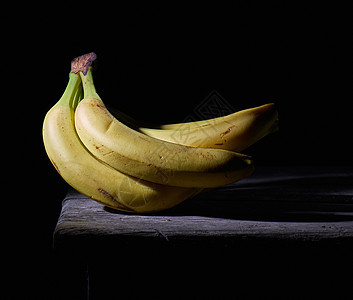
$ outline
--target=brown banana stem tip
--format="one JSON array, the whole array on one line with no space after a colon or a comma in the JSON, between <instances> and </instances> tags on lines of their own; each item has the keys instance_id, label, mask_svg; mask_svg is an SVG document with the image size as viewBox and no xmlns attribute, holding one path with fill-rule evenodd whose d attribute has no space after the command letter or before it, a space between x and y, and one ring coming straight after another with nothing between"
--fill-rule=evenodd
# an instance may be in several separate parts
<instances>
[{"instance_id":1,"label":"brown banana stem tip","mask_svg":"<svg viewBox=\"0 0 353 300\"><path fill-rule=\"evenodd\" d=\"M95 53L94 52L90 52L92 53L85 54L78 57L72 60L71 65L71 72L76 74L81 71L84 75L86 75L90 66L91 66L93 62L97 57Z\"/></svg>"}]
</instances>

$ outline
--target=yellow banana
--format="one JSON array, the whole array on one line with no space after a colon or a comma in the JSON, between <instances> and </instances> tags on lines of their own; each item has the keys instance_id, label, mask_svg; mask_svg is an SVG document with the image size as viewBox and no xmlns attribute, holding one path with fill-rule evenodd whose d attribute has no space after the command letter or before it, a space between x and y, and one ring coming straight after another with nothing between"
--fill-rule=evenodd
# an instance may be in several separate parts
<instances>
[{"instance_id":1,"label":"yellow banana","mask_svg":"<svg viewBox=\"0 0 353 300\"><path fill-rule=\"evenodd\" d=\"M102 203L107 206L120 210L139 213L157 211L163 210L171 207L179 203L200 191L199 189L172 187L153 183L138 179L124 174L99 161L84 147L76 133L74 125L74 110L79 100L82 89L80 76L70 72L68 86L67 87L62 97L49 111L45 117L43 125L43 137L44 143L48 156L59 173L73 188L95 200Z\"/></svg>"},{"instance_id":2,"label":"yellow banana","mask_svg":"<svg viewBox=\"0 0 353 300\"><path fill-rule=\"evenodd\" d=\"M95 55L89 54L80 57L74 61L67 88L59 101L46 115L43 126L43 139L48 156L57 170L66 181L77 190L95 200L115 209L140 213L158 211L172 207L203 190L198 188L187 188L167 186L150 182L126 175L114 169L93 156L84 146L78 136L74 124L74 112L78 103L82 98L82 87L79 75L73 74L82 71L86 73L91 61L95 59ZM152 126L136 121L122 113L117 112L118 118L146 135L175 143L181 143L189 146L226 148L235 151L240 151L277 127L277 113L271 103L264 106L243 111L224 117L208 120L189 123ZM217 139L225 131L226 141L221 146ZM167 174L160 172L159 176L163 177ZM208 138L200 139L200 134ZM229 132L229 127L235 125ZM168 181L167 177L161 181ZM248 174L244 173L243 178Z\"/></svg>"},{"instance_id":3,"label":"yellow banana","mask_svg":"<svg viewBox=\"0 0 353 300\"><path fill-rule=\"evenodd\" d=\"M208 148L215 148L239 152L247 148L265 136L278 130L278 113L273 103L269 103L258 107L247 109L225 116L207 120L175 124L159 125L149 124L137 121L125 114L114 109L110 109L113 115L129 126L149 136L166 141L195 147Z\"/></svg>"},{"instance_id":4,"label":"yellow banana","mask_svg":"<svg viewBox=\"0 0 353 300\"><path fill-rule=\"evenodd\" d=\"M210 188L225 185L241 179L251 174L253 170L252 162L249 156L221 149L201 148L182 145L168 142L145 135L127 126L114 117L108 110L96 92L91 69L86 74L80 73L83 84L85 97L79 104L75 113L75 126L79 137L88 150L97 158L118 170L129 175L156 183L182 187Z\"/></svg>"}]
</instances>

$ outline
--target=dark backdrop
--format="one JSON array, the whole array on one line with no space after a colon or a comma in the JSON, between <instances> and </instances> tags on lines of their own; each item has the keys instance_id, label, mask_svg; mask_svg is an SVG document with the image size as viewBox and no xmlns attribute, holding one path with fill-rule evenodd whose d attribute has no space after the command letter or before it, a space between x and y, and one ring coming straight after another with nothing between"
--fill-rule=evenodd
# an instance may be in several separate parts
<instances>
[{"instance_id":1,"label":"dark backdrop","mask_svg":"<svg viewBox=\"0 0 353 300\"><path fill-rule=\"evenodd\" d=\"M256 165L269 164L289 165L306 164L352 164L351 147L353 122L350 104L352 99L352 57L351 20L341 7L289 7L284 3L259 6L248 4L226 5L162 6L145 4L113 7L107 17L103 17L105 10L96 10L94 16L82 17L68 21L59 28L51 27L51 33L41 32L33 34L39 44L27 61L34 69L43 67L46 71L33 78L44 87L35 115L30 115L30 124L35 123L28 138L32 139L35 132L39 164L47 184L54 190L59 189L62 196L67 187L46 158L41 140L41 124L46 111L57 101L66 85L71 60L76 56L92 51L98 55L95 76L97 91L108 105L115 107L138 119L155 123L181 122L190 115L195 116L195 111L213 91L236 110L272 102L277 103L280 120L280 131L263 139L245 152L253 155ZM53 20L44 19L38 30L48 21L53 24Z\"/></svg>"},{"instance_id":2,"label":"dark backdrop","mask_svg":"<svg viewBox=\"0 0 353 300\"><path fill-rule=\"evenodd\" d=\"M82 18L63 28L55 28L49 38L36 51L37 59L33 63L37 65L43 55L47 75L37 79L45 83L46 98L40 104L40 111L37 118L40 127L43 115L60 96L66 85L71 58L93 50L99 56L95 78L97 89L105 102L137 118L158 123L179 122L191 113L212 91L216 91L236 110L272 102L277 103L280 116L280 132L266 139L251 150L256 155L257 163L296 164L340 164L351 163L350 150L351 113L349 107L351 100L352 65L351 19L341 10L302 7L296 9L282 4L257 7L246 5L158 6L144 5L114 8L114 15L97 21ZM77 29L71 28L77 23ZM66 38L70 42L65 45Z\"/></svg>"},{"instance_id":3,"label":"dark backdrop","mask_svg":"<svg viewBox=\"0 0 353 300\"><path fill-rule=\"evenodd\" d=\"M71 59L93 50L98 55L97 68L94 76L98 92L106 103L142 120L157 123L179 122L191 115L210 93L217 92L235 111L275 101L278 107L280 120L280 131L266 138L244 152L253 155L257 166L270 164L283 165L312 164L317 165L352 165L352 42L351 17L343 6L292 7L282 2L258 6L244 0L236 4L164 5L139 4L83 7L53 6L44 13L38 6L38 13L28 14L23 18L16 17L16 9L8 13L4 21L17 20L22 25L12 29L11 39L7 42L9 53L3 60L4 68L11 73L12 93L16 95L16 121L24 125L26 130L19 140L15 129L8 131L15 142L19 142L16 155L22 159L14 168L23 172L8 177L12 183L27 181L26 188L15 185L9 189L20 201L10 201L10 212L18 213L24 231L16 232L22 236L33 235L31 259L25 259L25 276L31 277L36 265L51 250L51 236L61 208L61 202L68 187L48 161L42 142L41 127L45 114L60 97L67 83ZM40 276L49 272L53 262L49 258L47 269L39 270Z\"/></svg>"}]
</instances>

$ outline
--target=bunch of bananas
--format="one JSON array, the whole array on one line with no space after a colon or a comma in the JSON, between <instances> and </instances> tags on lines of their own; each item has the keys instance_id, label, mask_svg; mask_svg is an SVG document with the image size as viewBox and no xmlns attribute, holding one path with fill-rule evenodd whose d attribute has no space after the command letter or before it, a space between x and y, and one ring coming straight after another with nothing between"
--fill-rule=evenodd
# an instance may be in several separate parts
<instances>
[{"instance_id":1,"label":"bunch of bananas","mask_svg":"<svg viewBox=\"0 0 353 300\"><path fill-rule=\"evenodd\" d=\"M273 104L268 104L234 113L226 116L208 120L178 124L172 124L148 127L120 112L108 110L97 93L94 85L91 64L97 58L93 52L72 60L68 84L61 98L46 114L43 126L43 138L46 151L53 165L66 182L78 191L101 203L112 208L128 212L143 213L159 211L172 207L200 192L203 188L212 188L232 183L251 174L254 169L251 157L238 153L268 134L276 130L278 125L278 116Z\"/></svg>"}]
</instances>

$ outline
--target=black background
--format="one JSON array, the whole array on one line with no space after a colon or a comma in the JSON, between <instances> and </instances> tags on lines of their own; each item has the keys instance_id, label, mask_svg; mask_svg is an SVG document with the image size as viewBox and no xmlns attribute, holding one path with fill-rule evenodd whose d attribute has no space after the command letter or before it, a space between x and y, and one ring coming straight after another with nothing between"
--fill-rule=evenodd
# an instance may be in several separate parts
<instances>
[{"instance_id":1,"label":"black background","mask_svg":"<svg viewBox=\"0 0 353 300\"><path fill-rule=\"evenodd\" d=\"M41 127L45 114L60 97L67 83L71 59L93 50L98 56L95 75L96 88L105 103L141 120L157 123L182 122L213 91L217 91L236 111L274 101L278 106L280 122L280 131L262 140L244 152L253 155L256 165L296 165L300 164L323 165L353 165L352 154L352 16L346 7L330 6L291 6L283 2L255 5L251 0L229 4L139 4L103 6L53 6L47 9L38 7L35 11L20 18L15 9L9 11L4 21L8 24L16 20L18 25L3 37L6 41L3 67L9 75L6 87L16 97L2 107L10 116L15 114L11 124L6 124L12 150L11 172L6 181L6 189L9 193L6 212L15 219L11 227L19 226L9 235L16 240L7 246L11 254L16 249L19 266L11 269L13 279L27 279L26 290L37 291L41 281L53 285L52 272L56 265L51 252L52 233L61 209L61 202L68 187L48 161L42 142ZM12 294L21 293L11 286ZM24 128L19 133L16 125Z\"/></svg>"}]
</instances>

